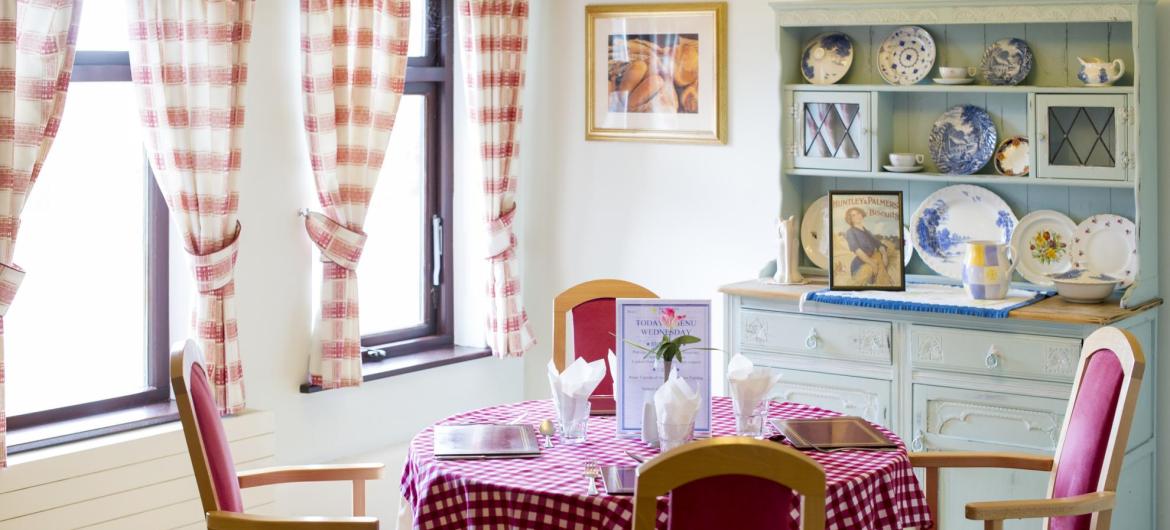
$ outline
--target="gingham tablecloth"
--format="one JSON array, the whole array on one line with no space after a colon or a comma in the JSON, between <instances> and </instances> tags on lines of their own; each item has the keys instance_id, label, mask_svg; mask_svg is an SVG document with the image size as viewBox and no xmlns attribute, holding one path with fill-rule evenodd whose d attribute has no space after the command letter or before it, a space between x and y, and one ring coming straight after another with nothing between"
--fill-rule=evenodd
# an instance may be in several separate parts
<instances>
[{"instance_id":1,"label":"gingham tablecloth","mask_svg":"<svg viewBox=\"0 0 1170 530\"><path fill-rule=\"evenodd\" d=\"M582 472L586 461L592 459L604 464L634 465L625 451L651 456L657 452L635 439L615 438L615 417L597 416L590 418L587 443L567 446L554 437L555 448L545 449L539 458L521 459L442 461L433 458L433 436L431 427L419 433L411 442L402 476L401 488L405 507L413 513L414 528L423 530L504 529L630 529L634 499L628 496L588 495ZM805 453L823 466L827 476L826 527L831 530L877 530L931 526L931 516L901 440L885 429L880 429L899 444L900 451L849 451ZM496 406L455 415L438 423L443 424L510 422L524 414L524 423L535 423L544 418L556 418L551 401L543 400ZM801 404L772 402L769 415L773 418L795 419L835 416L839 413ZM713 436L734 434L734 422L729 399L713 397ZM658 529L666 530L667 499L660 499ZM794 497L794 520L800 513Z\"/></svg>"}]
</instances>

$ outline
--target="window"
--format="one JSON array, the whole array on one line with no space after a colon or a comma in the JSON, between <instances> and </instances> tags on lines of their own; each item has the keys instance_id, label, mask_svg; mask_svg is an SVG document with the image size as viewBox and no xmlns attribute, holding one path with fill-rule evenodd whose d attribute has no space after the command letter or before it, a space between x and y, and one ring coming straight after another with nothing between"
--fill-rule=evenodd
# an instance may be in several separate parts
<instances>
[{"instance_id":1,"label":"window","mask_svg":"<svg viewBox=\"0 0 1170 530\"><path fill-rule=\"evenodd\" d=\"M399 107L386 156L364 227L368 237L358 269L361 333L365 359L374 360L384 357L452 345L451 236L451 204L452 80L451 63L453 23L452 0L412 1L412 22L405 92Z\"/></svg>"},{"instance_id":2,"label":"window","mask_svg":"<svg viewBox=\"0 0 1170 530\"><path fill-rule=\"evenodd\" d=\"M85 9L80 22L76 57L62 123L37 182L22 213L21 228L15 250L15 262L29 272L5 320L5 359L8 372L6 404L11 428L16 429L170 400L167 377L167 209L151 175L142 147L136 98L131 80L123 3L114 3L101 9Z\"/></svg>"}]
</instances>

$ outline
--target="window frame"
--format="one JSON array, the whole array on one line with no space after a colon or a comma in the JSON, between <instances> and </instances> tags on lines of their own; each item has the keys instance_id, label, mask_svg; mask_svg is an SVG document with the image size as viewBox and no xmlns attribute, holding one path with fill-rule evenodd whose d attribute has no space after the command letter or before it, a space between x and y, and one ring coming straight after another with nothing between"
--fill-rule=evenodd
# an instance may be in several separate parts
<instances>
[{"instance_id":1,"label":"window frame","mask_svg":"<svg viewBox=\"0 0 1170 530\"><path fill-rule=\"evenodd\" d=\"M428 0L426 54L407 59L405 95L421 95L425 97L426 150L425 159L426 175L424 213L424 226L437 218L441 224L438 259L435 263L435 231L424 229L423 267L421 272L427 291L423 298L424 323L416 326L361 335L363 363L378 362L390 358L452 346L454 337L453 304L453 235L452 225L453 199L453 57L454 13L452 0ZM432 279L438 266L439 284L434 286Z\"/></svg>"},{"instance_id":2,"label":"window frame","mask_svg":"<svg viewBox=\"0 0 1170 530\"><path fill-rule=\"evenodd\" d=\"M145 389L135 393L11 416L7 420L8 430L26 429L98 415L170 402L168 365L169 319L169 211L144 152L142 160L146 209L143 221L146 226L145 256L146 262L146 321L144 330L147 362ZM129 52L95 51L76 51L70 82L132 82Z\"/></svg>"}]
</instances>

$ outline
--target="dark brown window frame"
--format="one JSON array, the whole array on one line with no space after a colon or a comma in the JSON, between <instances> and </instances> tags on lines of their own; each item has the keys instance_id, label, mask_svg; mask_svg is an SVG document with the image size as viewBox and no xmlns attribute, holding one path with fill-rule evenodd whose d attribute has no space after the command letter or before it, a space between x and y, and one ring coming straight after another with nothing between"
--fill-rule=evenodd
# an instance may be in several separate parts
<instances>
[{"instance_id":1,"label":"dark brown window frame","mask_svg":"<svg viewBox=\"0 0 1170 530\"><path fill-rule=\"evenodd\" d=\"M30 429L92 416L170 402L170 394L168 377L169 305L169 218L167 206L155 181L149 164L144 154L143 161L144 194L147 205L144 221L146 228L146 257L147 319L145 328L147 365L145 388L135 393L62 407L7 417L8 430ZM128 52L77 51L70 82L130 82L131 78ZM14 453L27 448L15 444L9 451Z\"/></svg>"}]
</instances>

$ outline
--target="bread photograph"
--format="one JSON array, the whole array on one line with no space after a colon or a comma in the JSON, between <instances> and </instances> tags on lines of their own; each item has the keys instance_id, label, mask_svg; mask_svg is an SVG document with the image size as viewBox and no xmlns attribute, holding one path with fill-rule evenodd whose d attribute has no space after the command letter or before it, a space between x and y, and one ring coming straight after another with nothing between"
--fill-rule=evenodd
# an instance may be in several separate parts
<instances>
[{"instance_id":1,"label":"bread photograph","mask_svg":"<svg viewBox=\"0 0 1170 530\"><path fill-rule=\"evenodd\" d=\"M608 107L611 112L652 113L686 113L693 114L699 112L699 51L700 43L698 34L673 34L627 35L609 35L608 88Z\"/></svg>"}]
</instances>

